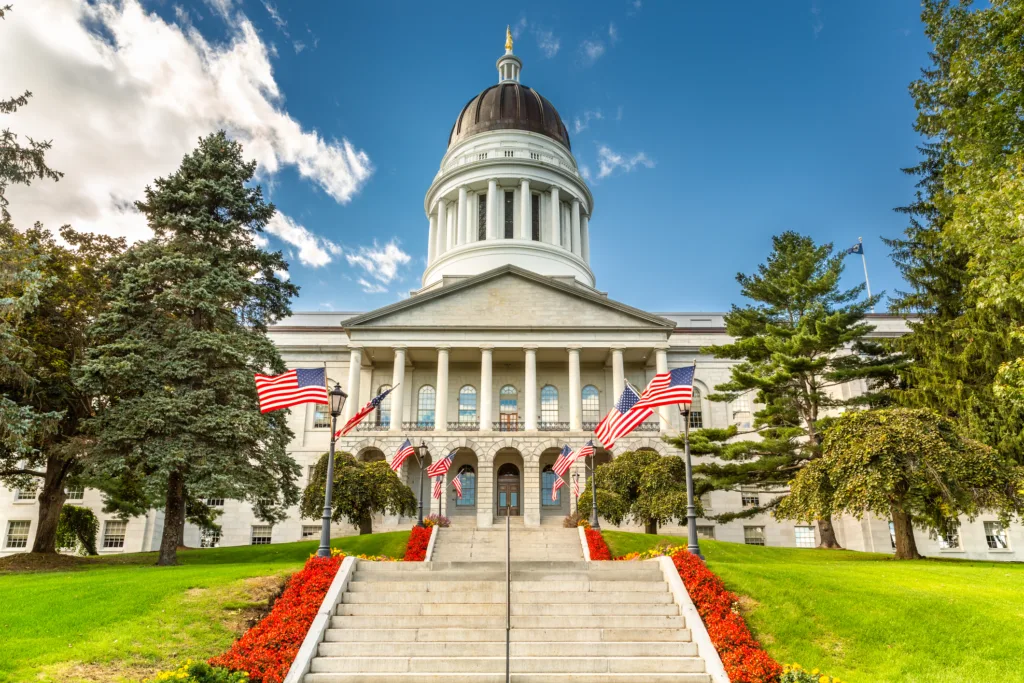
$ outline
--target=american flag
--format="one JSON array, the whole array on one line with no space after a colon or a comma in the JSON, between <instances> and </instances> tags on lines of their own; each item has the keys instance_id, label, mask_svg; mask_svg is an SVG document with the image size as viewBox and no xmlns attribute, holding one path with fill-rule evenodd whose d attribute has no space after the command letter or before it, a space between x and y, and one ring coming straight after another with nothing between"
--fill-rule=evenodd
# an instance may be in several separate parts
<instances>
[{"instance_id":1,"label":"american flag","mask_svg":"<svg viewBox=\"0 0 1024 683\"><path fill-rule=\"evenodd\" d=\"M576 454L575 460L585 459L587 457L593 456L595 452L595 448L593 440L589 440Z\"/></svg>"},{"instance_id":2,"label":"american flag","mask_svg":"<svg viewBox=\"0 0 1024 683\"><path fill-rule=\"evenodd\" d=\"M456 477L452 481L452 485L456 491L457 498L462 499L462 487L460 475L456 475Z\"/></svg>"},{"instance_id":3,"label":"american flag","mask_svg":"<svg viewBox=\"0 0 1024 683\"><path fill-rule=\"evenodd\" d=\"M261 414L268 412L304 403L329 404L329 400L326 385L326 372L324 368L315 369L294 369L280 375L270 376L254 374Z\"/></svg>"},{"instance_id":4,"label":"american flag","mask_svg":"<svg viewBox=\"0 0 1024 683\"><path fill-rule=\"evenodd\" d=\"M555 473L561 478L568 470L574 460L573 453L569 446L566 443L560 453L552 468Z\"/></svg>"},{"instance_id":5,"label":"american flag","mask_svg":"<svg viewBox=\"0 0 1024 683\"><path fill-rule=\"evenodd\" d=\"M443 477L437 477L434 482L432 497L435 499L440 499L443 487Z\"/></svg>"},{"instance_id":6,"label":"american flag","mask_svg":"<svg viewBox=\"0 0 1024 683\"><path fill-rule=\"evenodd\" d=\"M410 440L406 439L394 456L391 465L391 469L397 473L406 459L415 454L415 449L411 444Z\"/></svg>"},{"instance_id":7,"label":"american flag","mask_svg":"<svg viewBox=\"0 0 1024 683\"><path fill-rule=\"evenodd\" d=\"M635 389L631 386L627 385L617 403L601 421L595 429L595 434L606 449L611 449L617 439L628 434L653 413L652 408L637 408L636 406L640 398Z\"/></svg>"},{"instance_id":8,"label":"american flag","mask_svg":"<svg viewBox=\"0 0 1024 683\"><path fill-rule=\"evenodd\" d=\"M635 408L651 408L661 406L692 402L693 383L695 366L674 369L668 372L655 375L641 395Z\"/></svg>"},{"instance_id":9,"label":"american flag","mask_svg":"<svg viewBox=\"0 0 1024 683\"><path fill-rule=\"evenodd\" d=\"M454 450L443 458L432 464L427 469L427 474L432 477L441 476L446 474L451 466L457 451Z\"/></svg>"},{"instance_id":10,"label":"american flag","mask_svg":"<svg viewBox=\"0 0 1024 683\"><path fill-rule=\"evenodd\" d=\"M393 391L394 387L390 387L377 396L372 399L364 406L339 430L334 435L335 438L347 434L378 406L391 391Z\"/></svg>"},{"instance_id":11,"label":"american flag","mask_svg":"<svg viewBox=\"0 0 1024 683\"><path fill-rule=\"evenodd\" d=\"M565 485L565 481L559 476L555 481L552 490L552 495L551 497L552 501L558 501L558 492L561 487Z\"/></svg>"},{"instance_id":12,"label":"american flag","mask_svg":"<svg viewBox=\"0 0 1024 683\"><path fill-rule=\"evenodd\" d=\"M578 479L574 477L573 484L573 492L574 498L578 500L580 493L580 488Z\"/></svg>"}]
</instances>

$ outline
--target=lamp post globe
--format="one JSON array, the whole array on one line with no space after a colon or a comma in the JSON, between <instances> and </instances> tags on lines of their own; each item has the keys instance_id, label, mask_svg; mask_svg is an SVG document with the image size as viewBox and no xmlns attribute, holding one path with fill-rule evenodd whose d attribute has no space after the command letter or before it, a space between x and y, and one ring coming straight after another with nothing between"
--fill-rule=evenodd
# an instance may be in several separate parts
<instances>
[{"instance_id":1,"label":"lamp post globe","mask_svg":"<svg viewBox=\"0 0 1024 683\"><path fill-rule=\"evenodd\" d=\"M320 545L316 554L321 557L330 557L330 528L332 513L333 479L337 423L337 419L341 415L347 395L336 382L334 388L328 393L331 418L331 433L325 487L325 500L323 512Z\"/></svg>"}]
</instances>

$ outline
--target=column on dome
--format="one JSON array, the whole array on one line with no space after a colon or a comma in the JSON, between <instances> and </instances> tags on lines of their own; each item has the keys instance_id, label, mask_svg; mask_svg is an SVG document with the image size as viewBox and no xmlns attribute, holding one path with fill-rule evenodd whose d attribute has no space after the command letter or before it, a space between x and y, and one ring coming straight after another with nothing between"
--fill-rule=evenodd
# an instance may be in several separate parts
<instances>
[{"instance_id":1,"label":"column on dome","mask_svg":"<svg viewBox=\"0 0 1024 683\"><path fill-rule=\"evenodd\" d=\"M468 188L465 186L461 186L458 191L457 229L457 243L461 245L469 242L468 235L467 215L468 211Z\"/></svg>"},{"instance_id":2,"label":"column on dome","mask_svg":"<svg viewBox=\"0 0 1024 683\"><path fill-rule=\"evenodd\" d=\"M567 348L569 355L569 429L576 431L582 430L582 424L581 420L582 410L581 377L580 379L580 346L571 346Z\"/></svg>"},{"instance_id":3,"label":"column on dome","mask_svg":"<svg viewBox=\"0 0 1024 683\"><path fill-rule=\"evenodd\" d=\"M447 431L449 386L449 356L450 346L437 346L437 362L435 404L435 420L434 431Z\"/></svg>"},{"instance_id":4,"label":"column on dome","mask_svg":"<svg viewBox=\"0 0 1024 683\"><path fill-rule=\"evenodd\" d=\"M391 398L391 421L389 430L393 432L399 432L403 430L404 408L404 389L406 350L406 346L394 346L394 361Z\"/></svg>"},{"instance_id":5,"label":"column on dome","mask_svg":"<svg viewBox=\"0 0 1024 683\"><path fill-rule=\"evenodd\" d=\"M525 430L530 431L537 431L537 407L538 400L536 346L524 346L525 356L525 378L524 383L525 405Z\"/></svg>"},{"instance_id":6,"label":"column on dome","mask_svg":"<svg viewBox=\"0 0 1024 683\"><path fill-rule=\"evenodd\" d=\"M611 348L612 354L613 392L612 403L617 402L623 391L625 386L624 375L624 367L623 356L624 348L620 346L616 346Z\"/></svg>"},{"instance_id":7,"label":"column on dome","mask_svg":"<svg viewBox=\"0 0 1024 683\"><path fill-rule=\"evenodd\" d=\"M492 367L493 347L489 346L481 346L481 369L480 392L478 398L478 403L480 424L479 427L480 431L490 431L492 428L491 420L492 382Z\"/></svg>"},{"instance_id":8,"label":"column on dome","mask_svg":"<svg viewBox=\"0 0 1024 683\"><path fill-rule=\"evenodd\" d=\"M667 344L656 348L656 371L659 375L668 371L667 352L668 348ZM666 433L670 431L671 421L672 417L671 414L672 406L662 406L657 409L660 416L660 429L662 433Z\"/></svg>"},{"instance_id":9,"label":"column on dome","mask_svg":"<svg viewBox=\"0 0 1024 683\"><path fill-rule=\"evenodd\" d=\"M530 240L532 237L532 200L529 180L522 178L520 190L520 215L519 238L525 240Z\"/></svg>"},{"instance_id":10,"label":"column on dome","mask_svg":"<svg viewBox=\"0 0 1024 683\"><path fill-rule=\"evenodd\" d=\"M555 246L561 246L561 203L559 197L559 188L555 186L550 187L551 243Z\"/></svg>"},{"instance_id":11,"label":"column on dome","mask_svg":"<svg viewBox=\"0 0 1024 683\"><path fill-rule=\"evenodd\" d=\"M572 239L571 249L574 254L582 258L581 239L581 225L580 202L578 198L573 198L571 206L571 217Z\"/></svg>"},{"instance_id":12,"label":"column on dome","mask_svg":"<svg viewBox=\"0 0 1024 683\"><path fill-rule=\"evenodd\" d=\"M581 257L589 266L590 260L589 237L589 216L585 215L581 215Z\"/></svg>"},{"instance_id":13,"label":"column on dome","mask_svg":"<svg viewBox=\"0 0 1024 683\"><path fill-rule=\"evenodd\" d=\"M434 262L437 255L436 253L438 222L436 213L432 213L429 217L428 255L428 265Z\"/></svg>"},{"instance_id":14,"label":"column on dome","mask_svg":"<svg viewBox=\"0 0 1024 683\"><path fill-rule=\"evenodd\" d=\"M437 219L438 229L436 237L437 241L435 252L438 257L449 250L448 243L449 221L446 201L442 196L437 203Z\"/></svg>"},{"instance_id":15,"label":"column on dome","mask_svg":"<svg viewBox=\"0 0 1024 683\"><path fill-rule=\"evenodd\" d=\"M360 406L359 402L362 356L362 348L357 346L350 347L348 384L345 388L348 394L349 398L346 402L343 410L342 421L338 428L348 422Z\"/></svg>"},{"instance_id":16,"label":"column on dome","mask_svg":"<svg viewBox=\"0 0 1024 683\"><path fill-rule=\"evenodd\" d=\"M497 206L498 202L497 179L488 179L486 215L485 219L486 223L486 240L492 240L497 239L498 235L497 226Z\"/></svg>"}]
</instances>

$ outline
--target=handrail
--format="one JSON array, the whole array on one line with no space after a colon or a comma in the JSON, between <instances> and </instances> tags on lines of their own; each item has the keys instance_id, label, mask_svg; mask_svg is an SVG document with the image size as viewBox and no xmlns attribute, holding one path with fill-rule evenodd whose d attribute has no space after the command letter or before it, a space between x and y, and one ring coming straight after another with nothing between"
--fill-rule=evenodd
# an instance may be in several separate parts
<instances>
[{"instance_id":1,"label":"handrail","mask_svg":"<svg viewBox=\"0 0 1024 683\"><path fill-rule=\"evenodd\" d=\"M507 500L506 515L506 668L505 677L506 683L510 683L510 656L511 602L511 581L510 558L510 504Z\"/></svg>"}]
</instances>

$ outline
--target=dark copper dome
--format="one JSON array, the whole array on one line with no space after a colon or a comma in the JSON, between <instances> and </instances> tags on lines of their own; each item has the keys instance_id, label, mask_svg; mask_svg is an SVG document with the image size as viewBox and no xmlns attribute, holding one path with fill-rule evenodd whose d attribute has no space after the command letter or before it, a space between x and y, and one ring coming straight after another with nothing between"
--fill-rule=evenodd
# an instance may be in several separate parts
<instances>
[{"instance_id":1,"label":"dark copper dome","mask_svg":"<svg viewBox=\"0 0 1024 683\"><path fill-rule=\"evenodd\" d=\"M475 134L498 130L523 130L541 134L559 142L571 150L568 132L554 106L533 89L511 81L489 87L468 102L461 112L452 129L449 140L449 148Z\"/></svg>"}]
</instances>

